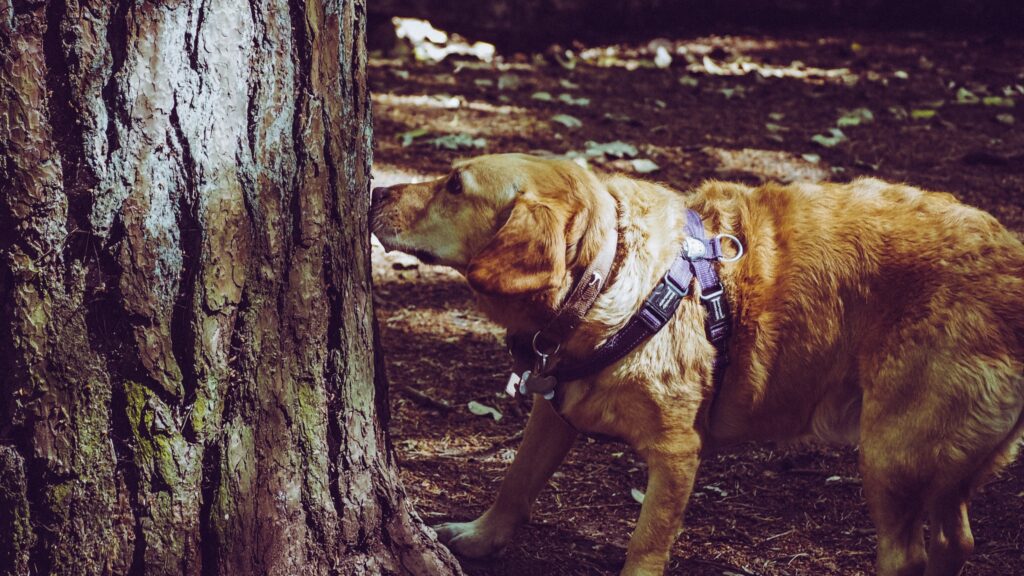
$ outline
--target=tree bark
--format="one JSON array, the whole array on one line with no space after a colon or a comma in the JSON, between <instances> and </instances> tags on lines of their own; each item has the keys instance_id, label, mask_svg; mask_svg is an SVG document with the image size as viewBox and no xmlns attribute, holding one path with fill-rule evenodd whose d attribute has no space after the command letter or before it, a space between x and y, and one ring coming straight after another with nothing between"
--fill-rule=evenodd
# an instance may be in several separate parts
<instances>
[{"instance_id":1,"label":"tree bark","mask_svg":"<svg viewBox=\"0 0 1024 576\"><path fill-rule=\"evenodd\" d=\"M0 0L0 557L0 574L445 574L458 572L457 564L422 525L400 487L386 433L387 399L372 313L366 217L371 138L364 46L365 0Z\"/></svg>"}]
</instances>

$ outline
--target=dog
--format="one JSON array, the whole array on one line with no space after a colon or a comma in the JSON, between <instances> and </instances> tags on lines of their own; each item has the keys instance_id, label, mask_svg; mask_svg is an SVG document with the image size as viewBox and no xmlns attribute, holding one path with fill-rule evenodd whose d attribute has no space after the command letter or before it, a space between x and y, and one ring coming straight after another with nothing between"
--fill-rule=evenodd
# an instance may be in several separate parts
<instances>
[{"instance_id":1,"label":"dog","mask_svg":"<svg viewBox=\"0 0 1024 576\"><path fill-rule=\"evenodd\" d=\"M877 571L881 576L958 575L974 546L967 511L972 492L1016 457L1024 426L1024 245L991 216L950 196L868 178L847 183L749 186L712 181L686 193L623 175L597 175L569 161L503 153L456 162L449 174L433 181L372 190L371 228L383 245L462 272L485 314L513 334L532 334L549 321L581 273L613 237L616 244L611 272L585 317L559 345L558 356L584 359L629 322L679 253L686 238L686 210L699 214L709 234L730 234L746 249L742 259L715 264L731 309L730 364L714 375L717 348L709 342L696 282L662 330L598 373L559 385L552 401L536 395L522 443L491 507L475 521L436 526L439 538L460 555L479 558L501 550L529 516L532 503L571 447L577 431L622 438L646 461L649 473L646 493L621 574L662 574L679 531L701 457L719 447L752 440L783 441L808 437L858 445L864 492L877 533ZM926 520L931 528L927 545L922 527Z\"/></svg>"}]
</instances>

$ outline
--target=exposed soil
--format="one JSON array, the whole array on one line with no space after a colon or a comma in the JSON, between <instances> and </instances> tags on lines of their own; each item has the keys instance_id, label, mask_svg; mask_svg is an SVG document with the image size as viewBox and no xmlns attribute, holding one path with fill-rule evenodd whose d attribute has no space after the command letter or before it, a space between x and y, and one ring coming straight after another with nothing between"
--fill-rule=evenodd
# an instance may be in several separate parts
<instances>
[{"instance_id":1,"label":"exposed soil","mask_svg":"<svg viewBox=\"0 0 1024 576\"><path fill-rule=\"evenodd\" d=\"M376 135L375 176L377 185L441 174L455 158L486 152L584 152L587 142L625 141L662 168L648 176L684 190L708 178L743 180L838 180L874 176L948 192L987 210L1024 238L1024 40L927 34L853 34L820 38L800 34L691 37L665 43L675 59L666 70L650 65L655 52L647 44L586 51L570 71L549 55L508 55L489 64L452 58L435 65L382 56L370 59ZM392 431L407 489L428 522L472 519L489 505L519 441L529 402L502 393L510 365L500 330L475 312L471 295L458 273L376 248L374 274L377 307L391 384ZM673 574L847 575L873 573L875 535L863 501L854 448L749 446L705 460L668 572ZM469 575L613 574L623 565L626 544L640 508L630 491L645 487L645 466L626 445L582 439L540 498L531 521L502 555L488 561L463 561ZM965 573L974 576L1024 574L1024 465L1019 461L975 498L971 513L977 549ZM873 120L840 128L848 139L829 149L811 141L815 134L828 136L843 111L869 108ZM447 133L485 139L484 148L451 151L428 142ZM631 171L630 159L591 158L594 168ZM501 420L472 415L466 407L471 400L499 409ZM572 114L583 126L571 129L551 120L555 114ZM399 134L422 128L430 131L402 147ZM532 97L543 90L553 101ZM577 104L558 100L564 92Z\"/></svg>"}]
</instances>

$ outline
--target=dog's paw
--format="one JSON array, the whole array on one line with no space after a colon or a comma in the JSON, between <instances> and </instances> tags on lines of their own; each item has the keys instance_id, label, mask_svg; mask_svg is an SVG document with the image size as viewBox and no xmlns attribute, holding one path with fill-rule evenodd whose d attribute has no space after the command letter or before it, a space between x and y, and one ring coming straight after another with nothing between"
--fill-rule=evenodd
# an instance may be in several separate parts
<instances>
[{"instance_id":1,"label":"dog's paw","mask_svg":"<svg viewBox=\"0 0 1024 576\"><path fill-rule=\"evenodd\" d=\"M489 522L483 516L472 522L454 522L441 524L434 527L440 541L456 554L467 558L480 558L496 554L506 547L513 529L501 528Z\"/></svg>"}]
</instances>

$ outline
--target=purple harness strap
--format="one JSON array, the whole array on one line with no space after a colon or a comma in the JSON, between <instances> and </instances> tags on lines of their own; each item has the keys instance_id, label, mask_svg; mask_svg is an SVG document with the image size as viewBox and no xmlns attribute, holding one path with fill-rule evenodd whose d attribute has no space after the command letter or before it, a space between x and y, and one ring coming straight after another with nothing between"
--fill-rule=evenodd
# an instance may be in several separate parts
<instances>
[{"instance_id":1,"label":"purple harness strap","mask_svg":"<svg viewBox=\"0 0 1024 576\"><path fill-rule=\"evenodd\" d=\"M717 350L712 374L716 385L720 383L728 361L727 344L731 323L730 313L722 285L713 264L714 260L724 260L721 243L723 237L733 239L740 252L728 261L733 261L742 256L742 247L736 238L728 235L720 235L708 240L701 218L694 210L688 210L686 224L687 237L679 254L638 311L621 330L612 336L585 359L564 358L547 370L546 358L534 373L524 372L519 388L522 393L527 391L551 397L557 383L578 380L597 373L626 356L644 340L655 334L669 322L683 298L689 294L690 285L695 276L701 288L700 298L708 312L705 324L707 337ZM523 346L520 339L510 338L514 355L522 355ZM524 349L531 350L528 342Z\"/></svg>"}]
</instances>

